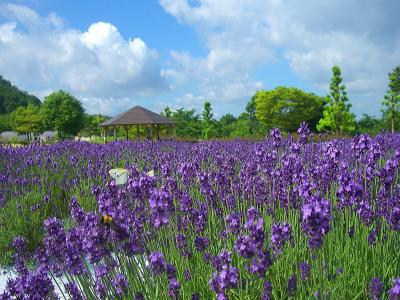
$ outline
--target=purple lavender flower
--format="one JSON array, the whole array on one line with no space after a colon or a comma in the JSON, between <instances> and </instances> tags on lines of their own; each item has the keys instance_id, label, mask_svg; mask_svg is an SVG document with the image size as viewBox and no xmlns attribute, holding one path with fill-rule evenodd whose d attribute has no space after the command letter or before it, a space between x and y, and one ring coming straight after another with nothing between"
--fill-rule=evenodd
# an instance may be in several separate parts
<instances>
[{"instance_id":1,"label":"purple lavender flower","mask_svg":"<svg viewBox=\"0 0 400 300\"><path fill-rule=\"evenodd\" d=\"M173 278L169 281L168 290L168 295L173 299L178 299L178 295L180 287L180 283L174 278Z\"/></svg>"},{"instance_id":2,"label":"purple lavender flower","mask_svg":"<svg viewBox=\"0 0 400 300\"><path fill-rule=\"evenodd\" d=\"M393 208L391 213L388 219L388 223L389 223L392 230L400 231L400 207L396 207L394 208Z\"/></svg>"},{"instance_id":3,"label":"purple lavender flower","mask_svg":"<svg viewBox=\"0 0 400 300\"><path fill-rule=\"evenodd\" d=\"M155 188L151 194L149 201L151 213L154 221L154 227L158 229L162 226L167 225L168 225L169 221L169 206L170 198L168 194L163 190L157 190Z\"/></svg>"},{"instance_id":4,"label":"purple lavender flower","mask_svg":"<svg viewBox=\"0 0 400 300\"><path fill-rule=\"evenodd\" d=\"M202 203L201 203L199 208L194 211L192 217L192 221L195 227L195 231L196 233L200 233L204 231L207 223L208 215L208 207L206 204Z\"/></svg>"},{"instance_id":5,"label":"purple lavender flower","mask_svg":"<svg viewBox=\"0 0 400 300\"><path fill-rule=\"evenodd\" d=\"M202 252L208 247L210 242L208 238L204 237L195 236L195 246L198 251Z\"/></svg>"},{"instance_id":6,"label":"purple lavender flower","mask_svg":"<svg viewBox=\"0 0 400 300\"><path fill-rule=\"evenodd\" d=\"M108 274L108 266L103 264L101 264L96 267L95 268L95 274L96 278L99 278L104 276Z\"/></svg>"},{"instance_id":7,"label":"purple lavender flower","mask_svg":"<svg viewBox=\"0 0 400 300\"><path fill-rule=\"evenodd\" d=\"M308 203L304 204L301 210L302 214L302 224L301 222L302 230L308 235L308 243L309 247L313 249L321 247L323 242L323 237L329 232L330 228L330 224L329 224L331 216L330 211L330 205L328 201L322 200L315 200Z\"/></svg>"},{"instance_id":8,"label":"purple lavender flower","mask_svg":"<svg viewBox=\"0 0 400 300\"><path fill-rule=\"evenodd\" d=\"M107 298L106 297L106 289L104 285L101 280L102 279L97 278L95 281L95 289L97 296L101 299Z\"/></svg>"},{"instance_id":9,"label":"purple lavender flower","mask_svg":"<svg viewBox=\"0 0 400 300\"><path fill-rule=\"evenodd\" d=\"M397 278L393 280L393 287L390 289L389 294L389 300L400 300L400 278Z\"/></svg>"},{"instance_id":10,"label":"purple lavender flower","mask_svg":"<svg viewBox=\"0 0 400 300\"><path fill-rule=\"evenodd\" d=\"M307 143L307 136L309 135L310 131L306 122L302 122L300 125L300 126L297 131L298 136L299 134L298 142L299 144L303 145Z\"/></svg>"},{"instance_id":11,"label":"purple lavender flower","mask_svg":"<svg viewBox=\"0 0 400 300\"><path fill-rule=\"evenodd\" d=\"M191 300L200 300L200 295L197 293L192 293L191 298Z\"/></svg>"},{"instance_id":12,"label":"purple lavender flower","mask_svg":"<svg viewBox=\"0 0 400 300\"><path fill-rule=\"evenodd\" d=\"M264 220L261 218L256 218L250 223L248 219L247 225L247 229L248 227L250 233L250 237L253 239L255 246L260 252L262 249L265 237L264 228Z\"/></svg>"},{"instance_id":13,"label":"purple lavender flower","mask_svg":"<svg viewBox=\"0 0 400 300\"><path fill-rule=\"evenodd\" d=\"M237 239L237 240L234 246L235 249L242 257L247 258L252 258L255 254L257 249L256 245L254 241L251 237L247 236L242 236Z\"/></svg>"},{"instance_id":14,"label":"purple lavender flower","mask_svg":"<svg viewBox=\"0 0 400 300\"><path fill-rule=\"evenodd\" d=\"M227 251L228 250L224 250L217 256L213 256L211 262L212 260L212 265L216 270L221 271L223 267L230 264L231 260L231 252Z\"/></svg>"},{"instance_id":15,"label":"purple lavender flower","mask_svg":"<svg viewBox=\"0 0 400 300\"><path fill-rule=\"evenodd\" d=\"M374 213L372 210L372 209L367 201L362 201L357 205L358 209L357 211L362 221L368 226L371 224L374 217Z\"/></svg>"},{"instance_id":16,"label":"purple lavender flower","mask_svg":"<svg viewBox=\"0 0 400 300\"><path fill-rule=\"evenodd\" d=\"M245 229L248 229L254 222L259 216L259 214L258 210L254 207L250 207L247 212L247 220L245 225Z\"/></svg>"},{"instance_id":17,"label":"purple lavender flower","mask_svg":"<svg viewBox=\"0 0 400 300\"><path fill-rule=\"evenodd\" d=\"M223 241L225 241L227 239L228 235L228 233L226 229L223 229L219 234L219 238Z\"/></svg>"},{"instance_id":18,"label":"purple lavender flower","mask_svg":"<svg viewBox=\"0 0 400 300\"><path fill-rule=\"evenodd\" d=\"M171 280L171 279L176 278L176 273L177 271L173 264L167 263L165 267L167 275L167 278Z\"/></svg>"},{"instance_id":19,"label":"purple lavender flower","mask_svg":"<svg viewBox=\"0 0 400 300\"><path fill-rule=\"evenodd\" d=\"M189 269L186 269L184 272L184 277L186 281L190 281L192 278L192 276Z\"/></svg>"},{"instance_id":20,"label":"purple lavender flower","mask_svg":"<svg viewBox=\"0 0 400 300\"><path fill-rule=\"evenodd\" d=\"M296 292L297 286L297 278L295 274L294 274L288 279L287 294L289 296L294 296Z\"/></svg>"},{"instance_id":21,"label":"purple lavender flower","mask_svg":"<svg viewBox=\"0 0 400 300\"><path fill-rule=\"evenodd\" d=\"M353 238L354 236L355 231L354 226L351 226L349 230L349 234L348 232L350 238Z\"/></svg>"},{"instance_id":22,"label":"purple lavender flower","mask_svg":"<svg viewBox=\"0 0 400 300\"><path fill-rule=\"evenodd\" d=\"M286 241L291 241L293 238L291 229L291 225L284 222L282 225L278 224L273 224L271 228L271 241L275 254L279 254L278 255L282 254L282 250Z\"/></svg>"},{"instance_id":23,"label":"purple lavender flower","mask_svg":"<svg viewBox=\"0 0 400 300\"><path fill-rule=\"evenodd\" d=\"M81 237L82 242L81 244L82 250L86 255L90 262L99 262L103 257L109 253L107 248L106 239L109 236L106 231L108 227L99 225L98 215L95 212L86 214L84 223L78 228L79 234Z\"/></svg>"},{"instance_id":24,"label":"purple lavender flower","mask_svg":"<svg viewBox=\"0 0 400 300\"><path fill-rule=\"evenodd\" d=\"M212 259L212 255L210 253L206 252L204 253L203 254L203 259L205 263L210 263L210 262Z\"/></svg>"},{"instance_id":25,"label":"purple lavender flower","mask_svg":"<svg viewBox=\"0 0 400 300\"><path fill-rule=\"evenodd\" d=\"M122 274L116 274L114 280L113 278L112 284L115 289L118 296L120 297L127 292L128 287L128 283L124 275Z\"/></svg>"},{"instance_id":26,"label":"purple lavender flower","mask_svg":"<svg viewBox=\"0 0 400 300\"><path fill-rule=\"evenodd\" d=\"M193 207L193 201L189 194L184 194L179 201L180 205L180 209L185 212L191 212Z\"/></svg>"},{"instance_id":27,"label":"purple lavender flower","mask_svg":"<svg viewBox=\"0 0 400 300\"><path fill-rule=\"evenodd\" d=\"M376 243L377 233L375 229L372 229L369 234L367 239L369 244L372 245L374 245Z\"/></svg>"},{"instance_id":28,"label":"purple lavender flower","mask_svg":"<svg viewBox=\"0 0 400 300\"><path fill-rule=\"evenodd\" d=\"M264 283L264 288L263 293L261 297L261 300L268 300L272 299L271 293L272 291L272 285L270 281L266 280Z\"/></svg>"},{"instance_id":29,"label":"purple lavender flower","mask_svg":"<svg viewBox=\"0 0 400 300\"><path fill-rule=\"evenodd\" d=\"M137 292L139 293L136 293L135 298L135 300L144 300L144 297L142 293L141 292Z\"/></svg>"},{"instance_id":30,"label":"purple lavender flower","mask_svg":"<svg viewBox=\"0 0 400 300\"><path fill-rule=\"evenodd\" d=\"M266 250L259 252L257 256L252 259L252 262L250 268L250 273L254 274L258 274L258 276L262 278L266 276L266 273L268 269L272 264L273 262L271 256L270 250L266 248Z\"/></svg>"},{"instance_id":31,"label":"purple lavender flower","mask_svg":"<svg viewBox=\"0 0 400 300\"><path fill-rule=\"evenodd\" d=\"M282 136L279 129L278 128L274 128L270 131L269 135L269 139L271 140L274 147L279 147L281 145L282 141ZM268 136L267 137L268 139Z\"/></svg>"},{"instance_id":32,"label":"purple lavender flower","mask_svg":"<svg viewBox=\"0 0 400 300\"><path fill-rule=\"evenodd\" d=\"M135 294L135 296L134 300L144 300L145 299L142 293L140 292L139 292Z\"/></svg>"},{"instance_id":33,"label":"purple lavender flower","mask_svg":"<svg viewBox=\"0 0 400 300\"><path fill-rule=\"evenodd\" d=\"M233 212L231 214L227 216L225 220L226 220L227 227L232 234L237 235L239 232L241 227L240 222L240 215Z\"/></svg>"},{"instance_id":34,"label":"purple lavender flower","mask_svg":"<svg viewBox=\"0 0 400 300\"><path fill-rule=\"evenodd\" d=\"M37 270L23 274L14 279L7 280L6 288L3 294L9 295L8 299L47 299L51 298L55 296L54 287L52 282L48 275L46 268L40 266Z\"/></svg>"},{"instance_id":35,"label":"purple lavender flower","mask_svg":"<svg viewBox=\"0 0 400 300\"><path fill-rule=\"evenodd\" d=\"M175 238L177 247L180 251L181 255L185 254L184 253L183 250L186 249L187 245L186 239L184 235L182 234L177 234Z\"/></svg>"},{"instance_id":36,"label":"purple lavender flower","mask_svg":"<svg viewBox=\"0 0 400 300\"><path fill-rule=\"evenodd\" d=\"M16 253L21 254L19 255L24 255L26 250L27 239L26 238L21 236L18 236L14 238L12 244L16 251Z\"/></svg>"},{"instance_id":37,"label":"purple lavender flower","mask_svg":"<svg viewBox=\"0 0 400 300\"><path fill-rule=\"evenodd\" d=\"M210 283L211 288L214 290L217 295L221 293L224 293L226 289L227 290L235 287L238 285L239 275L238 270L234 267L226 264L220 272L216 272L214 273L212 278L209 283Z\"/></svg>"},{"instance_id":38,"label":"purple lavender flower","mask_svg":"<svg viewBox=\"0 0 400 300\"><path fill-rule=\"evenodd\" d=\"M83 222L85 218L85 213L83 209L79 206L78 201L76 197L71 197L70 202L69 204L70 208L71 215L74 221L78 224L83 223Z\"/></svg>"},{"instance_id":39,"label":"purple lavender flower","mask_svg":"<svg viewBox=\"0 0 400 300\"><path fill-rule=\"evenodd\" d=\"M65 288L68 293L71 297L72 300L82 300L84 299L81 293L81 292L76 284L77 283L72 282L68 282L70 283L65 284Z\"/></svg>"},{"instance_id":40,"label":"purple lavender flower","mask_svg":"<svg viewBox=\"0 0 400 300\"><path fill-rule=\"evenodd\" d=\"M300 262L299 266L301 277L303 280L307 280L309 278L310 274L310 269L311 269L310 265L306 262L305 261L301 263Z\"/></svg>"},{"instance_id":41,"label":"purple lavender flower","mask_svg":"<svg viewBox=\"0 0 400 300\"><path fill-rule=\"evenodd\" d=\"M370 291L370 299L375 300L380 300L381 298L382 293L383 289L383 284L380 279L381 278L377 277L371 279L369 293Z\"/></svg>"},{"instance_id":42,"label":"purple lavender flower","mask_svg":"<svg viewBox=\"0 0 400 300\"><path fill-rule=\"evenodd\" d=\"M154 252L149 255L150 265L155 275L158 275L164 272L165 270L165 266L166 264L164 260L164 256L160 253L158 252Z\"/></svg>"}]
</instances>

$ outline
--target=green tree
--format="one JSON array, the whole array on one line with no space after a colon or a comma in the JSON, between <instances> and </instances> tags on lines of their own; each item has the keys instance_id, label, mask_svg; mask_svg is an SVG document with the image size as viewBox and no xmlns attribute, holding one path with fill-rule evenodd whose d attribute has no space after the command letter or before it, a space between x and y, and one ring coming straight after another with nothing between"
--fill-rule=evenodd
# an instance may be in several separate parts
<instances>
[{"instance_id":1,"label":"green tree","mask_svg":"<svg viewBox=\"0 0 400 300\"><path fill-rule=\"evenodd\" d=\"M353 132L355 129L355 115L350 112L351 105L348 101L346 89L345 85L342 84L341 69L337 66L332 67L333 76L330 85L330 95L327 96L326 99L327 104L323 112L323 118L318 122L317 129L320 131L326 130L332 132L338 133L340 134Z\"/></svg>"},{"instance_id":2,"label":"green tree","mask_svg":"<svg viewBox=\"0 0 400 300\"><path fill-rule=\"evenodd\" d=\"M356 133L359 134L363 134L365 133L371 135L376 135L383 127L382 120L374 117L367 114L363 114L361 119L356 122Z\"/></svg>"},{"instance_id":3,"label":"green tree","mask_svg":"<svg viewBox=\"0 0 400 300\"><path fill-rule=\"evenodd\" d=\"M15 111L11 113L11 122L13 130L21 134L27 134L28 136L32 133L35 134L40 133L42 126L42 121L40 115L39 107L34 105L30 103L27 107L18 107Z\"/></svg>"},{"instance_id":4,"label":"green tree","mask_svg":"<svg viewBox=\"0 0 400 300\"><path fill-rule=\"evenodd\" d=\"M250 115L247 111L240 114L236 121L233 125L233 130L230 135L232 137L238 137L242 138L257 137L265 136L265 135L267 131L267 126L263 123L256 120L256 125L254 125L251 115ZM252 126L254 126L253 129L253 133L251 130Z\"/></svg>"},{"instance_id":5,"label":"green tree","mask_svg":"<svg viewBox=\"0 0 400 300\"><path fill-rule=\"evenodd\" d=\"M389 89L384 97L382 104L387 108L383 110L386 118L390 120L391 131L393 134L397 128L398 130L398 124L396 124L396 119L399 114L400 108L400 66L397 66L393 71L389 73L389 83L388 85Z\"/></svg>"},{"instance_id":6,"label":"green tree","mask_svg":"<svg viewBox=\"0 0 400 300\"><path fill-rule=\"evenodd\" d=\"M6 131L12 130L11 115L12 114L0 114L0 133Z\"/></svg>"},{"instance_id":7,"label":"green tree","mask_svg":"<svg viewBox=\"0 0 400 300\"><path fill-rule=\"evenodd\" d=\"M60 90L45 97L41 110L41 114L43 119L43 123L46 129L57 130L60 138L64 138L68 135L75 135L84 127L84 110L79 101L67 92Z\"/></svg>"},{"instance_id":8,"label":"green tree","mask_svg":"<svg viewBox=\"0 0 400 300\"><path fill-rule=\"evenodd\" d=\"M171 109L167 106L167 108L166 106L163 112L161 112L161 116L167 117L168 118L172 118L172 113Z\"/></svg>"},{"instance_id":9,"label":"green tree","mask_svg":"<svg viewBox=\"0 0 400 300\"><path fill-rule=\"evenodd\" d=\"M173 112L171 117L176 123L174 126L174 135L179 137L192 138L196 139L201 137L202 131L202 126L200 118L195 109L188 110L182 109L184 108L180 108Z\"/></svg>"},{"instance_id":10,"label":"green tree","mask_svg":"<svg viewBox=\"0 0 400 300\"><path fill-rule=\"evenodd\" d=\"M247 104L245 109L248 115L249 125L249 133L252 137L253 136L256 134L258 125L258 121L256 117L256 107L255 96L253 96L249 102Z\"/></svg>"},{"instance_id":11,"label":"green tree","mask_svg":"<svg viewBox=\"0 0 400 300\"><path fill-rule=\"evenodd\" d=\"M257 119L266 125L268 128L277 127L282 130L291 132L297 130L301 122L307 122L311 129L315 129L316 122L321 118L324 102L322 98L311 93L307 93L297 88L282 87L278 87L272 90L258 91L253 98L254 98Z\"/></svg>"},{"instance_id":12,"label":"green tree","mask_svg":"<svg viewBox=\"0 0 400 300\"><path fill-rule=\"evenodd\" d=\"M249 114L246 112L244 112L240 114L236 121L234 125L234 129L231 133L230 136L233 137L238 137L242 138L249 137L249 132L250 124L249 119L250 121Z\"/></svg>"},{"instance_id":13,"label":"green tree","mask_svg":"<svg viewBox=\"0 0 400 300\"><path fill-rule=\"evenodd\" d=\"M202 134L203 138L208 139L212 137L215 137L217 132L216 127L216 122L212 119L213 117L211 102L205 101L202 116Z\"/></svg>"},{"instance_id":14,"label":"green tree","mask_svg":"<svg viewBox=\"0 0 400 300\"><path fill-rule=\"evenodd\" d=\"M219 137L229 137L231 134L235 129L235 125L237 120L232 114L228 113L228 114L223 115L220 119L217 126L219 134Z\"/></svg>"},{"instance_id":15,"label":"green tree","mask_svg":"<svg viewBox=\"0 0 400 300\"><path fill-rule=\"evenodd\" d=\"M96 115L85 115L84 122L84 127L82 131L82 134L88 136L100 136L102 133L102 128L98 125L109 119L109 117L101 115L102 114L98 114Z\"/></svg>"},{"instance_id":16,"label":"green tree","mask_svg":"<svg viewBox=\"0 0 400 300\"><path fill-rule=\"evenodd\" d=\"M26 107L30 103L40 107L41 101L35 96L29 94L25 91L21 91L16 87L11 84L11 82L6 80L0 75L0 114L5 114L13 112L18 107L22 106Z\"/></svg>"}]
</instances>

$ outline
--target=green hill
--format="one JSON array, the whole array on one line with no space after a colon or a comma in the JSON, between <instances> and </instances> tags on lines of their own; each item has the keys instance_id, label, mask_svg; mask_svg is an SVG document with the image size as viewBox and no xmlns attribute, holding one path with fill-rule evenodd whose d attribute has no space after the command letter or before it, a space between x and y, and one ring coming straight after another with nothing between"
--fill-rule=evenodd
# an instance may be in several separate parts
<instances>
[{"instance_id":1,"label":"green hill","mask_svg":"<svg viewBox=\"0 0 400 300\"><path fill-rule=\"evenodd\" d=\"M39 98L24 91L19 90L16 86L12 85L11 82L5 79L0 75L0 114L8 114L15 110L18 106L26 106L30 103L40 106L41 102Z\"/></svg>"}]
</instances>

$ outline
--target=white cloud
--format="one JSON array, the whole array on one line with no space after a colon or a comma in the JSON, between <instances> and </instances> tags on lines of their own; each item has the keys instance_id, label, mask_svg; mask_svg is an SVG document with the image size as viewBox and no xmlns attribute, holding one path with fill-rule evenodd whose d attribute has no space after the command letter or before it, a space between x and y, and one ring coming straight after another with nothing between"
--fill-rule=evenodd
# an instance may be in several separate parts
<instances>
[{"instance_id":1,"label":"white cloud","mask_svg":"<svg viewBox=\"0 0 400 300\"><path fill-rule=\"evenodd\" d=\"M130 99L126 97L122 98L106 98L86 97L82 97L80 100L86 109L87 113L92 114L96 114L100 113L104 115L113 116L118 112L122 112L137 104Z\"/></svg>"},{"instance_id":2,"label":"white cloud","mask_svg":"<svg viewBox=\"0 0 400 300\"><path fill-rule=\"evenodd\" d=\"M193 81L199 82L199 95L220 97L212 100L240 101L251 95L263 85L252 76L253 71L261 67L268 71L268 64L284 59L289 65L292 71L315 88L317 92L323 95L328 92L332 66L336 64L341 67L345 85L348 87L349 96L357 113L379 114L380 101L387 87L387 73L399 64L400 50L400 25L397 14L400 9L400 2L395 0L376 1L370 0L363 1L327 0L317 2L313 0L296 1L292 0L251 0L247 1L233 0L198 0L194 6L186 0L159 0L164 9L179 21L196 29L208 50L207 56L194 58L186 53L173 53L171 57L174 63L164 73L170 78L174 78L178 84ZM233 91L226 91L234 85Z\"/></svg>"},{"instance_id":3,"label":"white cloud","mask_svg":"<svg viewBox=\"0 0 400 300\"><path fill-rule=\"evenodd\" d=\"M33 10L24 6L8 4L0 4L0 15L8 21L0 25L0 73L19 87L33 91L39 91L65 89L81 99L85 99L84 104L90 111L91 107L103 109L106 104L112 106L114 100L123 103L129 98L151 95L168 89L167 81L161 74L156 51L149 48L144 41L139 38L125 40L121 35L116 27L109 23L102 22L94 23L84 32L66 27L62 19L53 13L45 17L40 16ZM118 110L112 108L112 113Z\"/></svg>"}]
</instances>

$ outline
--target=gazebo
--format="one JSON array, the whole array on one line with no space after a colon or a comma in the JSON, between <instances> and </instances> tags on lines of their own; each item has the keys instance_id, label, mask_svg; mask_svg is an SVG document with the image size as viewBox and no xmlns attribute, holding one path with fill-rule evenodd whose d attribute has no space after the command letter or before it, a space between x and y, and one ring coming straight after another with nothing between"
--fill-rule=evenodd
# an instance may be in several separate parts
<instances>
[{"instance_id":1,"label":"gazebo","mask_svg":"<svg viewBox=\"0 0 400 300\"><path fill-rule=\"evenodd\" d=\"M149 131L151 137L153 137L153 128L155 128L157 132L157 141L160 138L159 133L160 129L160 125L169 125L169 130L171 133L172 126L175 122L168 118L164 117L149 110L139 106L135 106L127 111L120 114L115 117L104 122L100 124L104 130L104 141L106 141L106 137L109 129L113 127L114 133L114 139L116 142L116 127L121 126L125 129L126 139L129 140L128 132L129 126L137 126L137 139L140 140L139 126L144 125L148 127Z\"/></svg>"}]
</instances>

